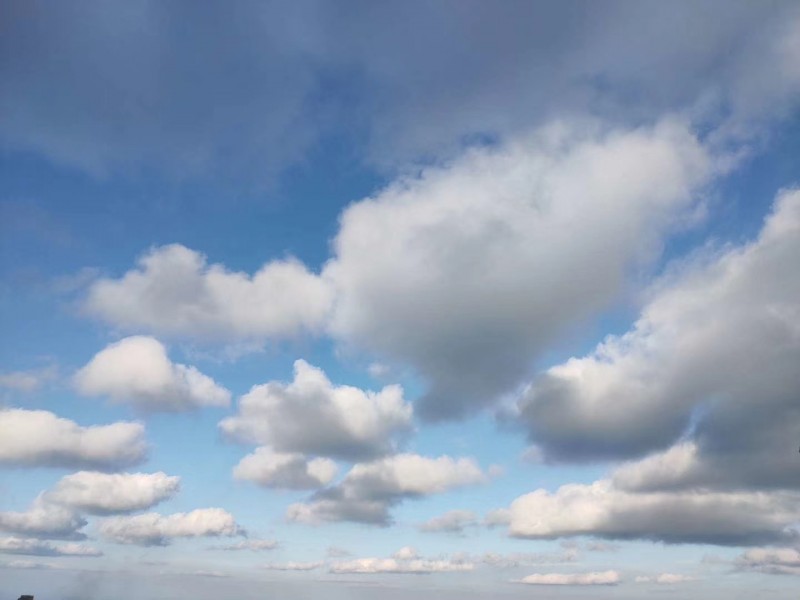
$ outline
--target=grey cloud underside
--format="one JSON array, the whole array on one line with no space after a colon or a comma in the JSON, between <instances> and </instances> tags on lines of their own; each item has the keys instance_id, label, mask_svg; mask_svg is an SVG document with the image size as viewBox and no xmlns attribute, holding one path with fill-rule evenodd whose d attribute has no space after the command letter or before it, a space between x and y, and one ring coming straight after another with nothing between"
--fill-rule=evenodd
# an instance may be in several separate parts
<instances>
[{"instance_id":1,"label":"grey cloud underside","mask_svg":"<svg viewBox=\"0 0 800 600\"><path fill-rule=\"evenodd\" d=\"M198 175L210 168L248 179L274 173L294 161L324 135L339 128L367 132L372 160L386 164L445 150L471 134L503 135L536 125L557 114L592 111L623 120L641 120L677 108L721 107L741 119L782 108L793 81L776 46L796 12L796 4L714 1L643 4L624 2L520 2L495 4L473 1L381 3L347 2L334 5L311 0L284 5L238 1L235 8L189 2L89 2L79 11L62 3L5 2L2 9L0 127L3 145L14 150L32 150L58 162L99 174L145 165L179 175ZM771 64L771 74L765 74L762 64Z\"/></svg>"}]
</instances>

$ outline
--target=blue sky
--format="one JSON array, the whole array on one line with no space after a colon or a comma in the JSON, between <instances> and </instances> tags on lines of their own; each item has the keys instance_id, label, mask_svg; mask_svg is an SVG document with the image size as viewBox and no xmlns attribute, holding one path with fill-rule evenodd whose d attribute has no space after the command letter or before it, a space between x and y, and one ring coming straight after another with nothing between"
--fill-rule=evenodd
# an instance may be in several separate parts
<instances>
[{"instance_id":1,"label":"blue sky","mask_svg":"<svg viewBox=\"0 0 800 600\"><path fill-rule=\"evenodd\" d=\"M796 367L800 358L800 11L791 3L703 2L322 3L6 2L0 10L0 316L0 594L57 598L152 598L280 595L286 598L469 597L638 598L660 591L686 598L786 598L800 577L800 382Z\"/></svg>"}]
</instances>

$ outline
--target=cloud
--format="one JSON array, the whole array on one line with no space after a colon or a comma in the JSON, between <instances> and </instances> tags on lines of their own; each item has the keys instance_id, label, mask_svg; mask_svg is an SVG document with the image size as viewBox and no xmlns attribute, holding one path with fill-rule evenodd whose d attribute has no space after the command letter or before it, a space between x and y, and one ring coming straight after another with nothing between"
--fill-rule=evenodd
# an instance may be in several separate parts
<instances>
[{"instance_id":1,"label":"cloud","mask_svg":"<svg viewBox=\"0 0 800 600\"><path fill-rule=\"evenodd\" d=\"M789 575L800 575L800 551L795 548L753 548L748 550L736 559L735 563L740 569L770 574Z\"/></svg>"},{"instance_id":2,"label":"cloud","mask_svg":"<svg viewBox=\"0 0 800 600\"><path fill-rule=\"evenodd\" d=\"M57 376L58 370L54 365L42 368L24 371L17 371L0 373L0 387L7 388L18 392L27 393L34 392L47 382L52 380Z\"/></svg>"},{"instance_id":3,"label":"cloud","mask_svg":"<svg viewBox=\"0 0 800 600\"><path fill-rule=\"evenodd\" d=\"M458 559L466 562L479 563L497 569L509 569L533 565L552 564L562 564L575 562L579 556L577 548L569 548L559 552L519 552L504 554L487 552L482 555L474 555L467 553L456 555Z\"/></svg>"},{"instance_id":4,"label":"cloud","mask_svg":"<svg viewBox=\"0 0 800 600\"><path fill-rule=\"evenodd\" d=\"M85 534L78 532L88 523L85 519L71 509L47 503L41 495L27 511L21 512L8 511L0 512L0 530L27 537L58 539L85 539Z\"/></svg>"},{"instance_id":5,"label":"cloud","mask_svg":"<svg viewBox=\"0 0 800 600\"><path fill-rule=\"evenodd\" d=\"M192 366L174 363L168 358L166 348L155 338L143 336L132 336L111 344L94 356L91 361L76 373L74 380L79 393L89 396L109 396L114 402L129 403L145 411L184 411L205 406L227 407L230 403L231 393Z\"/></svg>"},{"instance_id":6,"label":"cloud","mask_svg":"<svg viewBox=\"0 0 800 600\"><path fill-rule=\"evenodd\" d=\"M30 466L116 470L139 463L145 459L147 452L143 424L131 422L118 422L107 425L83 427L68 419L60 418L51 412L40 410L6 409L0 411L0 464L19 466Z\"/></svg>"},{"instance_id":7,"label":"cloud","mask_svg":"<svg viewBox=\"0 0 800 600\"><path fill-rule=\"evenodd\" d=\"M366 391L350 386L334 386L322 371L302 360L294 362L294 381L288 384L276 381L254 387L239 400L238 413L219 422L221 431L228 436L243 442L267 445L279 452L296 452L351 460L369 458L393 452L396 448L396 438L412 428L412 406L404 401L402 388L395 385L386 386L379 392Z\"/></svg>"},{"instance_id":8,"label":"cloud","mask_svg":"<svg viewBox=\"0 0 800 600\"><path fill-rule=\"evenodd\" d=\"M102 552L94 548L82 544L70 543L54 544L50 542L32 539L23 539L12 537L0 538L0 553L7 554L27 555L34 556L69 556L92 557L103 556Z\"/></svg>"},{"instance_id":9,"label":"cloud","mask_svg":"<svg viewBox=\"0 0 800 600\"><path fill-rule=\"evenodd\" d=\"M473 460L464 458L454 459L448 456L433 458L412 454L400 454L367 463L354 465L341 482L332 487L316 492L307 503L292 504L287 511L287 519L294 521L315 524L333 521L350 521L384 526L390 523L389 509L406 499L420 498L487 481L486 476Z\"/></svg>"},{"instance_id":10,"label":"cloud","mask_svg":"<svg viewBox=\"0 0 800 600\"><path fill-rule=\"evenodd\" d=\"M516 581L518 583L533 585L577 585L581 586L602 585L615 585L619 583L621 578L618 572L610 570L610 571L567 574L560 573L540 574L533 574Z\"/></svg>"},{"instance_id":11,"label":"cloud","mask_svg":"<svg viewBox=\"0 0 800 600\"><path fill-rule=\"evenodd\" d=\"M153 248L138 260L138 268L128 271L121 279L99 279L90 286L84 305L88 313L124 330L143 330L160 335L202 340L241 341L282 338L320 329L331 304L331 293L326 284L294 259L269 262L253 275L229 271L220 264L207 265L206 256L178 244Z\"/></svg>"},{"instance_id":12,"label":"cloud","mask_svg":"<svg viewBox=\"0 0 800 600\"><path fill-rule=\"evenodd\" d=\"M106 515L132 512L147 509L165 500L172 498L180 490L180 477L168 476L162 472L149 474L141 473L109 474L82 471L64 477L50 490L44 493L42 497L44 502L60 505L77 512L96 515Z\"/></svg>"},{"instance_id":13,"label":"cloud","mask_svg":"<svg viewBox=\"0 0 800 600\"><path fill-rule=\"evenodd\" d=\"M187 513L177 513L169 515L162 515L155 513L147 513L142 515L106 518L99 523L99 531L104 537L117 543L147 546L166 546L174 539L178 538L232 536L239 535L243 532L230 513L218 508L208 508L206 509L197 509Z\"/></svg>"},{"instance_id":14,"label":"cloud","mask_svg":"<svg viewBox=\"0 0 800 600\"><path fill-rule=\"evenodd\" d=\"M552 493L542 489L522 496L513 501L508 512L509 534L514 537L533 539L552 539L560 537L587 536L610 539L640 539L673 543L700 543L724 545L748 545L792 539L791 526L800 520L800 496L786 492L670 492L632 493L614 488L610 481L603 480L590 484L567 484Z\"/></svg>"},{"instance_id":15,"label":"cloud","mask_svg":"<svg viewBox=\"0 0 800 600\"><path fill-rule=\"evenodd\" d=\"M410 560L415 559L419 557L417 550L415 548L408 546L403 547L393 554L392 558L399 560Z\"/></svg>"},{"instance_id":16,"label":"cloud","mask_svg":"<svg viewBox=\"0 0 800 600\"><path fill-rule=\"evenodd\" d=\"M338 290L330 330L340 341L414 367L431 388L415 407L422 417L435 419L458 417L494 401L500 393L511 391L524 378L538 356L582 319L607 306L619 294L630 270L657 252L660 237L688 214L699 188L712 170L710 157L684 124L675 120L665 120L651 128L612 131L563 123L494 147L472 150L450 163L425 169L417 176L402 177L374 196L351 205L342 213L340 230L334 241L334 256L322 274Z\"/></svg>"},{"instance_id":17,"label":"cloud","mask_svg":"<svg viewBox=\"0 0 800 600\"><path fill-rule=\"evenodd\" d=\"M330 483L338 473L338 467L334 461L324 458L306 459L302 454L294 453L277 453L266 447L260 447L253 453L246 456L235 466L233 473L236 479L251 481L266 488L289 489L299 490L320 488Z\"/></svg>"},{"instance_id":18,"label":"cloud","mask_svg":"<svg viewBox=\"0 0 800 600\"><path fill-rule=\"evenodd\" d=\"M673 585L691 581L695 578L680 574L666 573L662 573L655 576L637 576L634 581L637 583L653 583L667 585Z\"/></svg>"},{"instance_id":19,"label":"cloud","mask_svg":"<svg viewBox=\"0 0 800 600\"><path fill-rule=\"evenodd\" d=\"M471 511L465 510L451 510L438 517L435 517L421 524L418 528L424 532L441 532L463 534L467 527L478 525L477 515Z\"/></svg>"},{"instance_id":20,"label":"cloud","mask_svg":"<svg viewBox=\"0 0 800 600\"><path fill-rule=\"evenodd\" d=\"M0 564L0 568L21 569L26 569L41 570L58 568L57 566L52 564L26 560L14 560Z\"/></svg>"},{"instance_id":21,"label":"cloud","mask_svg":"<svg viewBox=\"0 0 800 600\"><path fill-rule=\"evenodd\" d=\"M533 382L520 401L520 418L531 438L550 460L594 460L610 458L633 458L658 450L665 451L620 468L614 476L615 484L624 489L646 491L702 489L799 489L800 485L796 448L800 433L800 370L800 273L795 267L800 250L800 190L780 192L758 238L749 243L708 252L676 267L651 290L651 298L632 329L622 336L609 336L592 354L555 366Z\"/></svg>"},{"instance_id":22,"label":"cloud","mask_svg":"<svg viewBox=\"0 0 800 600\"><path fill-rule=\"evenodd\" d=\"M237 543L229 545L216 546L212 548L216 550L233 551L241 551L245 550L252 551L265 551L272 550L278 547L278 542L271 540L248 539Z\"/></svg>"},{"instance_id":23,"label":"cloud","mask_svg":"<svg viewBox=\"0 0 800 600\"><path fill-rule=\"evenodd\" d=\"M308 571L317 569L323 566L324 562L301 562L289 561L291 562L279 563L269 563L263 566L263 568L268 570L289 571Z\"/></svg>"},{"instance_id":24,"label":"cloud","mask_svg":"<svg viewBox=\"0 0 800 600\"><path fill-rule=\"evenodd\" d=\"M459 560L454 561L445 558L433 559L427 559L420 557L414 548L406 546L397 551L391 558L360 558L344 561L333 562L329 566L329 572L339 574L422 574L472 571L475 566L471 563Z\"/></svg>"}]
</instances>

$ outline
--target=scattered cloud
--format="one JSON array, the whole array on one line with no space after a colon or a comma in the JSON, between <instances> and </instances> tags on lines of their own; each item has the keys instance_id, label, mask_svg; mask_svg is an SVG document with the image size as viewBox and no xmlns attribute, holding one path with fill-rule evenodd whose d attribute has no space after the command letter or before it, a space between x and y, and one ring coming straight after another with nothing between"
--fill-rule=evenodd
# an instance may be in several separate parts
<instances>
[{"instance_id":1,"label":"scattered cloud","mask_svg":"<svg viewBox=\"0 0 800 600\"><path fill-rule=\"evenodd\" d=\"M430 559L421 558L415 549L407 546L400 549L390 558L363 558L334 562L329 565L329 572L339 574L422 574L473 571L474 565L468 562L459 560L454 561L446 558Z\"/></svg>"},{"instance_id":2,"label":"scattered cloud","mask_svg":"<svg viewBox=\"0 0 800 600\"><path fill-rule=\"evenodd\" d=\"M99 279L90 286L85 302L85 311L123 330L145 330L153 334L201 340L237 341L281 338L319 329L323 324L330 307L332 296L327 284L294 259L269 262L253 275L229 271L220 264L208 265L204 255L178 244L153 248L139 259L138 267L128 272L121 279Z\"/></svg>"},{"instance_id":3,"label":"scattered cloud","mask_svg":"<svg viewBox=\"0 0 800 600\"><path fill-rule=\"evenodd\" d=\"M289 520L313 524L335 521L351 521L385 526L390 523L389 509L406 499L417 498L438 494L457 488L487 482L487 477L473 460L465 458L454 459L448 456L433 458L412 454L399 454L368 463L354 465L341 482L332 487L316 492L307 503L292 504L286 513Z\"/></svg>"},{"instance_id":4,"label":"scattered cloud","mask_svg":"<svg viewBox=\"0 0 800 600\"><path fill-rule=\"evenodd\" d=\"M5 531L16 535L48 539L83 539L87 536L79 531L87 525L87 521L72 509L52 504L45 501L43 496L39 496L28 511L20 512L8 511L0 512L0 531Z\"/></svg>"},{"instance_id":5,"label":"scattered cloud","mask_svg":"<svg viewBox=\"0 0 800 600\"><path fill-rule=\"evenodd\" d=\"M348 460L371 458L393 452L396 448L396 438L410 431L412 424L412 406L403 399L403 389L396 385L385 386L380 392L365 391L354 387L333 385L323 371L302 360L294 362L294 380L290 383L272 382L254 387L238 401L238 414L220 421L220 429L225 435L243 442L270 446L279 452L298 452L304 454L319 455Z\"/></svg>"},{"instance_id":6,"label":"scattered cloud","mask_svg":"<svg viewBox=\"0 0 800 600\"><path fill-rule=\"evenodd\" d=\"M740 569L770 574L791 575L800 575L800 549L788 548L753 548L746 551L736 559L735 563Z\"/></svg>"},{"instance_id":7,"label":"scattered cloud","mask_svg":"<svg viewBox=\"0 0 800 600\"><path fill-rule=\"evenodd\" d=\"M619 583L621 579L619 573L612 570L601 572L576 573L568 574L560 573L538 574L529 575L514 582L532 585L587 586L598 585L615 585Z\"/></svg>"},{"instance_id":8,"label":"scattered cloud","mask_svg":"<svg viewBox=\"0 0 800 600\"><path fill-rule=\"evenodd\" d=\"M132 336L111 344L94 356L91 361L76 373L74 380L79 393L89 396L109 396L114 402L127 403L146 411L183 411L206 406L227 407L230 403L231 393L194 367L171 362L163 345L155 338L143 336Z\"/></svg>"},{"instance_id":9,"label":"scattered cloud","mask_svg":"<svg viewBox=\"0 0 800 600\"><path fill-rule=\"evenodd\" d=\"M290 562L278 563L269 563L263 566L264 569L282 571L309 571L317 569L323 566L324 562L300 562L288 561Z\"/></svg>"},{"instance_id":10,"label":"scattered cloud","mask_svg":"<svg viewBox=\"0 0 800 600\"><path fill-rule=\"evenodd\" d=\"M667 573L663 573L653 576L637 576L634 581L637 583L653 583L667 585L671 585L683 583L696 580L695 578L681 574Z\"/></svg>"},{"instance_id":11,"label":"scattered cloud","mask_svg":"<svg viewBox=\"0 0 800 600\"><path fill-rule=\"evenodd\" d=\"M31 370L0 373L0 388L6 388L17 392L26 393L34 392L46 383L56 378L58 374L58 370L56 366L52 365L45 367Z\"/></svg>"},{"instance_id":12,"label":"scattered cloud","mask_svg":"<svg viewBox=\"0 0 800 600\"><path fill-rule=\"evenodd\" d=\"M451 510L439 516L430 519L419 526L420 530L426 532L443 532L448 533L463 534L466 528L478 525L478 518L476 514L471 511L465 510Z\"/></svg>"},{"instance_id":13,"label":"scattered cloud","mask_svg":"<svg viewBox=\"0 0 800 600\"><path fill-rule=\"evenodd\" d=\"M247 539L234 544L217 546L211 548L215 550L234 551L244 551L244 550L257 552L260 551L267 551L276 549L278 546L278 542L273 540Z\"/></svg>"},{"instance_id":14,"label":"scattered cloud","mask_svg":"<svg viewBox=\"0 0 800 600\"><path fill-rule=\"evenodd\" d=\"M99 531L104 537L117 543L147 546L163 546L178 538L233 536L243 533L230 513L218 508L209 508L205 509L197 509L187 513L177 513L169 515L162 515L155 513L147 513L142 515L106 518L99 523Z\"/></svg>"},{"instance_id":15,"label":"scattered cloud","mask_svg":"<svg viewBox=\"0 0 800 600\"><path fill-rule=\"evenodd\" d=\"M74 543L67 543L55 544L51 542L32 539L24 539L12 537L0 538L0 553L7 554L27 555L34 556L62 556L95 557L102 556L102 552L92 547L86 545ZM17 568L34 568L32 567L14 567Z\"/></svg>"},{"instance_id":16,"label":"scattered cloud","mask_svg":"<svg viewBox=\"0 0 800 600\"><path fill-rule=\"evenodd\" d=\"M309 460L299 453L278 453L266 447L261 447L241 460L234 469L233 474L236 479L251 481L263 487L281 489L291 489L295 490L312 489L323 487L331 482L339 471L335 462L326 458L316 458Z\"/></svg>"}]
</instances>

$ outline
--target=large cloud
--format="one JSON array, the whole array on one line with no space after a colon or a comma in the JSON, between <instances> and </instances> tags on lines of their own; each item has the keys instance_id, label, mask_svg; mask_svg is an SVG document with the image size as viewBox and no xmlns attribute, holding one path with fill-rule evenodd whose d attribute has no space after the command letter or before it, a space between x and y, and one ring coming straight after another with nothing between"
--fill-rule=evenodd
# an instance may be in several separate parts
<instances>
[{"instance_id":1,"label":"large cloud","mask_svg":"<svg viewBox=\"0 0 800 600\"><path fill-rule=\"evenodd\" d=\"M219 508L195 509L188 513L177 513L165 516L155 513L147 513L142 515L105 518L99 525L99 531L104 537L119 543L147 546L166 545L176 538L186 538L210 536L231 536L240 535L242 531L231 514Z\"/></svg>"},{"instance_id":2,"label":"large cloud","mask_svg":"<svg viewBox=\"0 0 800 600\"><path fill-rule=\"evenodd\" d=\"M272 382L254 387L239 400L238 414L221 421L220 428L227 435L240 441L268 445L281 452L295 452L351 459L370 458L394 451L396 437L411 428L412 406L404 401L402 389L395 385L385 387L379 392L364 391L350 386L334 386L323 372L300 359L294 365L294 381L290 383Z\"/></svg>"},{"instance_id":3,"label":"large cloud","mask_svg":"<svg viewBox=\"0 0 800 600\"><path fill-rule=\"evenodd\" d=\"M342 481L334 486L315 493L309 502L290 505L286 515L290 520L313 524L329 521L348 521L387 526L391 520L389 509L405 499L429 496L465 486L483 483L488 479L474 461L464 458L454 459L448 456L430 458L413 454L400 454L367 463L357 464L350 470Z\"/></svg>"},{"instance_id":4,"label":"large cloud","mask_svg":"<svg viewBox=\"0 0 800 600\"><path fill-rule=\"evenodd\" d=\"M400 179L374 197L352 205L342 214L340 231L334 242L335 256L323 273L338 289L331 331L339 338L397 361L412 364L428 381L431 389L418 406L424 417L438 418L457 416L494 400L498 393L513 389L546 347L582 319L608 304L618 293L630 268L657 250L660 236L684 214L711 168L709 156L683 124L668 120L654 127L624 131L599 131L589 127L555 126L499 147L471 151L449 165L426 169L419 176Z\"/></svg>"},{"instance_id":5,"label":"large cloud","mask_svg":"<svg viewBox=\"0 0 800 600\"><path fill-rule=\"evenodd\" d=\"M5 531L20 536L50 539L83 539L87 536L79 531L87 525L87 521L72 509L48 503L41 495L27 511L21 512L6 511L0 513L0 531Z\"/></svg>"},{"instance_id":6,"label":"large cloud","mask_svg":"<svg viewBox=\"0 0 800 600\"><path fill-rule=\"evenodd\" d=\"M800 521L800 495L786 492L670 492L632 493L617 489L607 479L590 484L566 484L553 493L538 490L515 499L506 515L510 536L532 539L552 539L560 537L589 536L611 539L645 539L670 543L701 543L725 545L747 545L793 539L797 534L790 528Z\"/></svg>"},{"instance_id":7,"label":"large cloud","mask_svg":"<svg viewBox=\"0 0 800 600\"><path fill-rule=\"evenodd\" d=\"M800 191L782 192L756 241L689 261L657 285L634 328L623 336L609 336L591 355L553 367L533 383L520 402L520 417L540 450L550 459L600 459L610 457L633 457L677 444L663 453L623 467L614 475L617 485L630 490L800 488L800 471L797 467L797 444L800 437L800 314L800 270L796 269L800 249Z\"/></svg>"},{"instance_id":8,"label":"large cloud","mask_svg":"<svg viewBox=\"0 0 800 600\"><path fill-rule=\"evenodd\" d=\"M70 420L61 418L50 412L41 410L8 409L0 411L0 464L115 470L141 462L145 459L147 451L142 424L130 422L119 422L108 425L83 427Z\"/></svg>"},{"instance_id":9,"label":"large cloud","mask_svg":"<svg viewBox=\"0 0 800 600\"><path fill-rule=\"evenodd\" d=\"M334 461L324 458L306 459L302 454L294 453L277 453L266 447L261 447L251 454L243 458L233 470L234 478L251 481L267 488L290 489L300 490L320 488L330 483L337 474L338 468Z\"/></svg>"},{"instance_id":10,"label":"large cloud","mask_svg":"<svg viewBox=\"0 0 800 600\"><path fill-rule=\"evenodd\" d=\"M81 544L71 543L54 544L50 542L31 539L23 539L11 537L9 538L0 538L0 553L11 554L37 556L70 556L93 557L101 556L102 552L92 547Z\"/></svg>"},{"instance_id":11,"label":"large cloud","mask_svg":"<svg viewBox=\"0 0 800 600\"><path fill-rule=\"evenodd\" d=\"M128 402L143 410L152 411L182 411L204 406L229 406L231 393L217 384L214 380L198 371L195 367L171 362L163 345L155 338L143 336L132 336L111 344L94 356L91 361L76 373L74 380L79 392L92 396L107 396L117 402Z\"/></svg>"},{"instance_id":12,"label":"large cloud","mask_svg":"<svg viewBox=\"0 0 800 600\"><path fill-rule=\"evenodd\" d=\"M83 471L63 477L54 487L43 494L42 498L44 502L60 505L81 513L100 515L124 513L147 509L174 496L179 491L180 478L160 472L149 474L141 473L109 474Z\"/></svg>"},{"instance_id":13,"label":"large cloud","mask_svg":"<svg viewBox=\"0 0 800 600\"><path fill-rule=\"evenodd\" d=\"M222 341L257 340L294 335L303 331L318 329L323 323L331 302L331 293L327 285L294 259L269 262L253 275L229 271L220 264L208 265L205 256L178 244L153 248L139 259L139 265L119 279L101 279L94 282L89 289L84 306L88 313L124 330L143 330L162 335Z\"/></svg>"}]
</instances>

